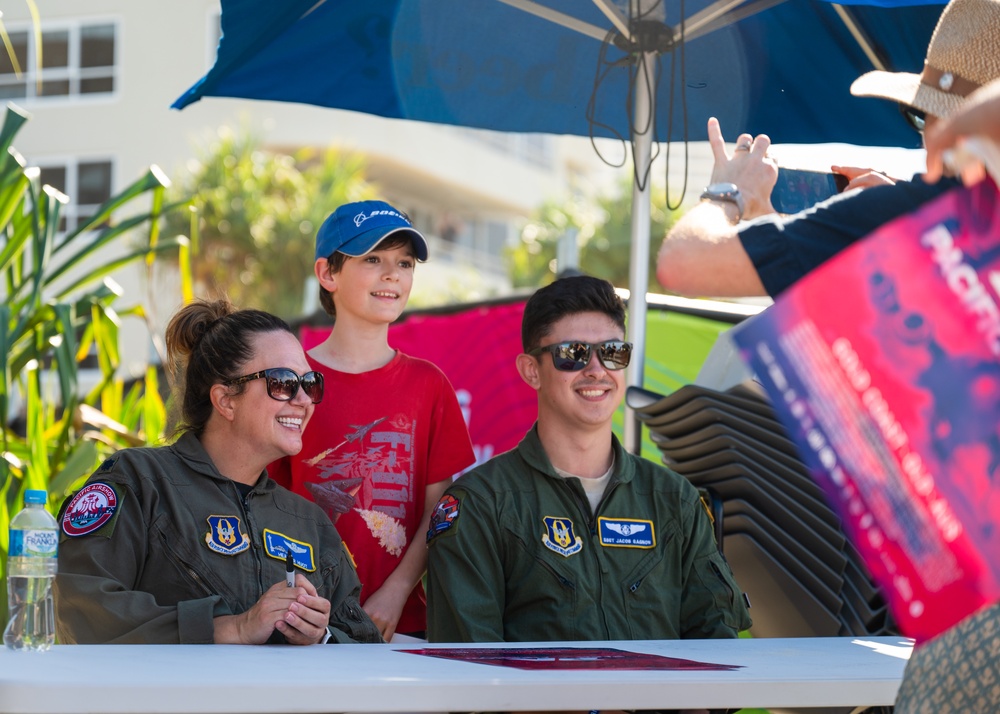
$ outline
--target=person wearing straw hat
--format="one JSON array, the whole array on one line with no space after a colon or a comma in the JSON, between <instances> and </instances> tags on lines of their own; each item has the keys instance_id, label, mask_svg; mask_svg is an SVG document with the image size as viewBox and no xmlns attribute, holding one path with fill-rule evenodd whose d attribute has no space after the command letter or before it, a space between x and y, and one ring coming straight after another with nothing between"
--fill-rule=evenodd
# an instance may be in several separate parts
<instances>
[{"instance_id":1,"label":"person wearing straw hat","mask_svg":"<svg viewBox=\"0 0 1000 714\"><path fill-rule=\"evenodd\" d=\"M931 184L916 176L913 180L892 182L880 176L885 184L862 190L850 190L857 180L848 185L848 190L808 210L787 217L776 213L769 198L776 181L777 167L767 154L771 141L766 135L741 134L731 155L727 151L718 122L713 117L708 122L709 138L715 158L712 181L700 204L689 211L669 231L661 247L657 267L657 279L666 289L684 295L736 296L777 295L809 271L881 225L910 212L960 183L952 176ZM974 90L1000 77L1000 0L952 0L944 9L930 41L923 71L919 74L873 71L855 80L850 91L855 95L895 100L911 125L921 133L957 110Z\"/></svg>"},{"instance_id":2,"label":"person wearing straw hat","mask_svg":"<svg viewBox=\"0 0 1000 714\"><path fill-rule=\"evenodd\" d=\"M928 177L843 193L801 214L777 216L768 199L776 177L776 166L767 158L768 136L740 135L733 155L727 155L717 120L709 119L710 140L716 159L712 181L734 184L726 192L709 192L705 201L686 215L669 232L660 251L657 274L664 287L683 294L729 296L776 295L819 264L883 224L909 212L960 183L956 175L962 166L944 167L943 151L964 135L977 134L995 142L1000 139L1000 0L952 0L944 9L930 41L923 71L919 74L876 71L865 74L852 84L851 94L896 100L908 121L929 140ZM993 604L966 618L951 629L916 647L908 661L894 707L897 714L1000 711L1000 604Z\"/></svg>"}]
</instances>

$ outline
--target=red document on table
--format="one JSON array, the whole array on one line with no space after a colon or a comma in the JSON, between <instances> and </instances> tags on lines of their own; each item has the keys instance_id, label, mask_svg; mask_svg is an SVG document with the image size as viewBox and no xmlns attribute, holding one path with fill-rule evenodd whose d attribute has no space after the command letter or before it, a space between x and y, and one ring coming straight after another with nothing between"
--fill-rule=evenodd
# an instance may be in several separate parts
<instances>
[{"instance_id":1,"label":"red document on table","mask_svg":"<svg viewBox=\"0 0 1000 714\"><path fill-rule=\"evenodd\" d=\"M467 662L529 670L592 670L603 669L636 670L732 670L742 668L737 665L715 664L651 654L640 653L605 647L529 647L507 648L474 648L452 647L448 648L427 648L399 650L408 653Z\"/></svg>"},{"instance_id":2,"label":"red document on table","mask_svg":"<svg viewBox=\"0 0 1000 714\"><path fill-rule=\"evenodd\" d=\"M807 465L842 518L844 526L880 586L902 631L920 641L931 637L984 606L1000 600L1000 203L996 186L988 180L970 189L958 188L883 227L804 277L763 313L733 329L734 338L767 392Z\"/></svg>"}]
</instances>

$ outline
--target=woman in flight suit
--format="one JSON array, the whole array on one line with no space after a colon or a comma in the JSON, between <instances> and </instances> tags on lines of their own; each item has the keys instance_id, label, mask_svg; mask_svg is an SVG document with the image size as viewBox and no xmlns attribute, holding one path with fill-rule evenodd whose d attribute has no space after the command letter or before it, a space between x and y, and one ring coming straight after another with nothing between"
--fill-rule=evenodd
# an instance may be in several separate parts
<instances>
[{"instance_id":1,"label":"woman in flight suit","mask_svg":"<svg viewBox=\"0 0 1000 714\"><path fill-rule=\"evenodd\" d=\"M166 331L169 366L182 378L176 386L182 417L179 440L166 447L125 449L108 458L63 508L56 589L57 636L60 643L270 643L381 642L381 635L357 602L361 584L333 524L319 507L275 484L264 471L268 463L301 450L302 433L323 393L322 376L310 371L299 342L285 322L263 311L234 309L227 301L190 303L174 316Z\"/></svg>"}]
</instances>

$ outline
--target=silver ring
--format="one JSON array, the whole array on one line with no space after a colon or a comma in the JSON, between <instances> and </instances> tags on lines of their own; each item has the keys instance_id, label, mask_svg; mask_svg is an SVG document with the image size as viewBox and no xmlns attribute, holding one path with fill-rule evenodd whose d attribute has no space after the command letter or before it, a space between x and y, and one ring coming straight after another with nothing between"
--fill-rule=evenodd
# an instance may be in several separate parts
<instances>
[{"instance_id":1,"label":"silver ring","mask_svg":"<svg viewBox=\"0 0 1000 714\"><path fill-rule=\"evenodd\" d=\"M751 143L747 142L739 144L735 147L735 151L750 151L751 147Z\"/></svg>"}]
</instances>

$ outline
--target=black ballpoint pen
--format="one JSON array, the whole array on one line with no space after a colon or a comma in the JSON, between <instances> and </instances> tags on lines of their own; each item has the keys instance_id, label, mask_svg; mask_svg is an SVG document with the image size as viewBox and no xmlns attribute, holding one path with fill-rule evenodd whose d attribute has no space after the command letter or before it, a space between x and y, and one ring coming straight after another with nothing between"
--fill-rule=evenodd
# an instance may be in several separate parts
<instances>
[{"instance_id":1,"label":"black ballpoint pen","mask_svg":"<svg viewBox=\"0 0 1000 714\"><path fill-rule=\"evenodd\" d=\"M289 587L295 587L295 567L293 557L291 550L288 550L286 557L286 585Z\"/></svg>"}]
</instances>

